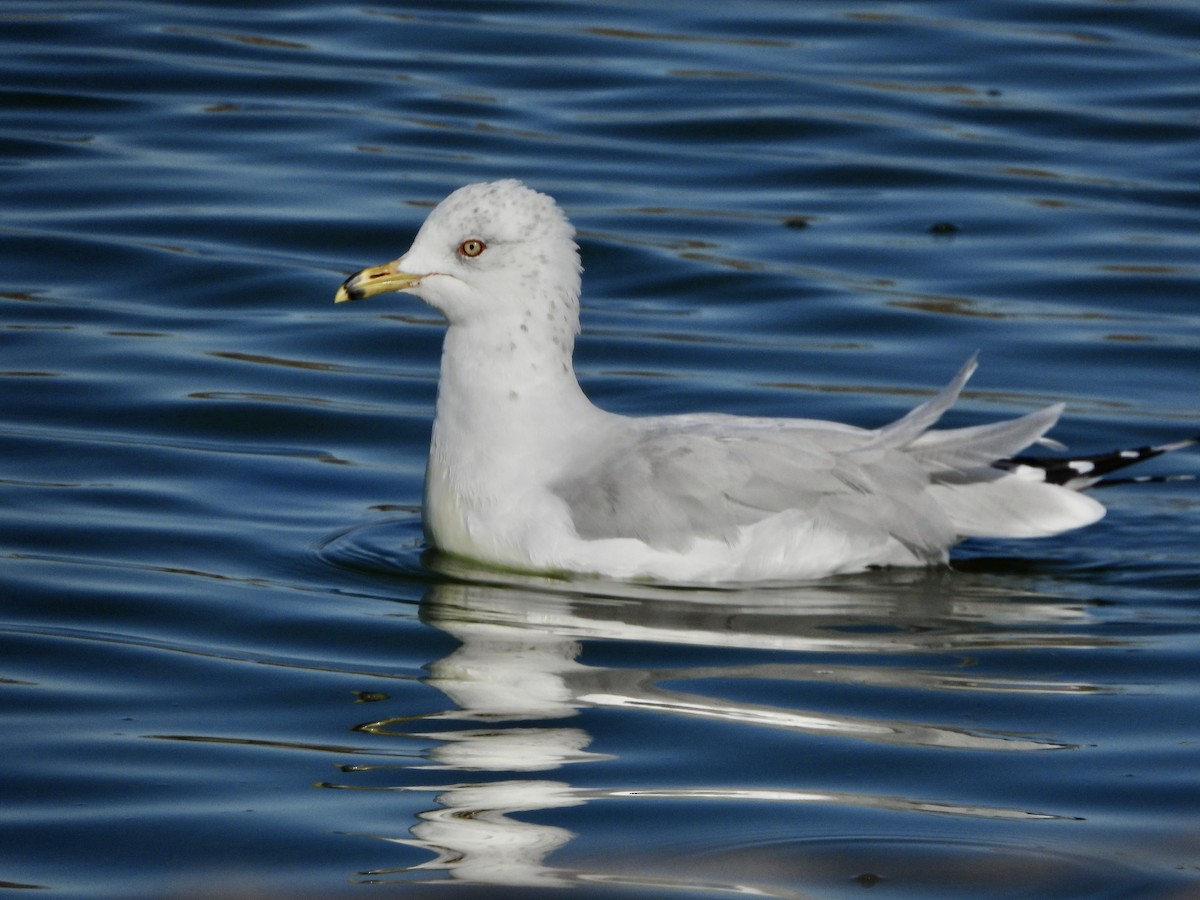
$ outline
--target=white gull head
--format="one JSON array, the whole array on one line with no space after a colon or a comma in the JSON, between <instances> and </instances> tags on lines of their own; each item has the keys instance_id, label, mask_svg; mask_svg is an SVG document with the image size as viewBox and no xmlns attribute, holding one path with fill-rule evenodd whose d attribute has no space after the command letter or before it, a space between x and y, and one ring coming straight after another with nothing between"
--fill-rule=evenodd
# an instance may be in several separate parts
<instances>
[{"instance_id":1,"label":"white gull head","mask_svg":"<svg viewBox=\"0 0 1200 900\"><path fill-rule=\"evenodd\" d=\"M408 252L394 262L364 270L348 279L338 292L337 301L360 299L389 290L414 294L444 315L452 326L508 319L542 335L549 329L555 336L572 340L578 329L581 266L573 228L551 197L535 191L514 180L466 185L450 194L427 217Z\"/></svg>"}]
</instances>

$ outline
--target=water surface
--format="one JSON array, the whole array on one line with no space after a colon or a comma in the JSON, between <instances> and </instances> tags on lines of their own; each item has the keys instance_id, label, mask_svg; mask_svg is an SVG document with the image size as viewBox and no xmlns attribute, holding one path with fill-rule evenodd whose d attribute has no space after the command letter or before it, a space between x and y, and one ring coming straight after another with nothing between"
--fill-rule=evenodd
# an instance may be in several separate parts
<instances>
[{"instance_id":1,"label":"water surface","mask_svg":"<svg viewBox=\"0 0 1200 900\"><path fill-rule=\"evenodd\" d=\"M1200 10L1174 2L666 3L195 4L51 2L0 5L0 681L0 886L64 897L199 896L456 896L717 897L736 893L775 897L1186 898L1199 892L1200 496L1188 481L1106 491L1110 517L1089 530L1039 542L972 542L948 571L889 573L760 590L704 591L510 578L470 571L425 553L418 512L442 328L436 316L408 297L333 308L332 293L347 272L401 253L432 203L466 182L514 176L556 196L577 224L586 272L578 371L595 402L623 414L700 411L821 417L877 426L920 401L978 349L983 365L948 424L964 426L1067 401L1057 438L1080 450L1174 440L1199 432ZM1198 469L1195 452L1148 465L1153 474Z\"/></svg>"}]
</instances>

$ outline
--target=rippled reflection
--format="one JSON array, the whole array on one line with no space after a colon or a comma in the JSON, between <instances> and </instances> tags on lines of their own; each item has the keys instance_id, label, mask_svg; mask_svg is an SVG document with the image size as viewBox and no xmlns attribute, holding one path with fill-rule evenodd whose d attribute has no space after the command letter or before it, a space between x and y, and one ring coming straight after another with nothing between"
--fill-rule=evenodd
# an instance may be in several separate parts
<instances>
[{"instance_id":1,"label":"rippled reflection","mask_svg":"<svg viewBox=\"0 0 1200 900\"><path fill-rule=\"evenodd\" d=\"M1073 695L1104 691L1100 685L1065 680L1001 677L946 664L945 654L980 654L996 648L1078 649L1101 644L1094 636L1057 632L1063 622L1087 622L1088 610L1076 601L1013 593L936 573L892 579L865 579L812 588L745 591L681 591L631 585L572 585L572 594L549 580L509 579L507 584L438 584L423 602L422 618L461 642L453 652L429 665L427 682L452 701L453 707L429 715L364 723L358 730L381 737L433 741L420 762L395 769L462 773L462 779L434 785L401 783L368 787L348 781L337 787L430 793L432 804L405 835L380 836L387 840L424 849L434 857L413 867L371 872L368 878L433 878L438 871L459 882L533 886L585 879L665 886L661 878L559 869L546 859L576 836L566 828L530 822L520 814L603 801L631 804L664 801L711 803L821 805L1003 820L1070 819L1069 813L870 793L712 783L641 785L582 786L571 779L572 768L611 759L580 724L581 710L652 713L662 722L695 716L740 728L771 729L894 745L994 753L1041 753L1074 749L1068 742L1009 730L865 715L852 716L792 705L741 701L713 693L743 680L779 683L784 696L805 696L794 687L805 683L852 689ZM579 658L587 643L630 641L680 647L762 651L763 661L651 669L588 665ZM894 664L898 654L929 659L929 666ZM842 656L838 665L805 661L805 655ZM713 888L758 891L750 885L730 883Z\"/></svg>"}]
</instances>

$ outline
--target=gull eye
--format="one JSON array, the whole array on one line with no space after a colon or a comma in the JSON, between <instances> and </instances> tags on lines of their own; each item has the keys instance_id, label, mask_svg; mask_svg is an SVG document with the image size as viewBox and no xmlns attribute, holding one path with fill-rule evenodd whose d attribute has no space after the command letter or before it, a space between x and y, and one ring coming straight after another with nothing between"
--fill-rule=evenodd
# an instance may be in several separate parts
<instances>
[{"instance_id":1,"label":"gull eye","mask_svg":"<svg viewBox=\"0 0 1200 900\"><path fill-rule=\"evenodd\" d=\"M486 244L482 241L478 239L468 239L461 244L458 249L458 253L462 256L468 258L477 258L486 248Z\"/></svg>"}]
</instances>

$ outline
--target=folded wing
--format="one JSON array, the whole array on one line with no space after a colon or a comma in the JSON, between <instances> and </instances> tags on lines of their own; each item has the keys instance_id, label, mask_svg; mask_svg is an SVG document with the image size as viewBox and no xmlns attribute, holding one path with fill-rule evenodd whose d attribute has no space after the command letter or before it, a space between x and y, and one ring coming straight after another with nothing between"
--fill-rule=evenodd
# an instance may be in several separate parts
<instances>
[{"instance_id":1,"label":"folded wing","mask_svg":"<svg viewBox=\"0 0 1200 900\"><path fill-rule=\"evenodd\" d=\"M916 559L941 559L948 547L967 536L1025 537L1052 534L1091 523L1103 515L1103 507L1088 497L1054 484L1030 481L995 465L1041 439L1062 413L1056 405L1010 421L950 430L931 429L955 400L976 366L972 358L945 389L892 424L873 431L833 423L783 419L751 419L721 416L675 416L632 420L629 427L589 453L592 463L553 486L570 510L577 533L584 539L637 538L658 549L684 551L698 538L717 538L734 544L746 528L785 513L789 527L836 534L859 552L900 544Z\"/></svg>"}]
</instances>

